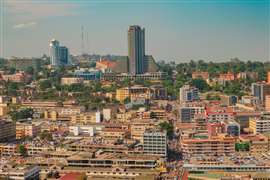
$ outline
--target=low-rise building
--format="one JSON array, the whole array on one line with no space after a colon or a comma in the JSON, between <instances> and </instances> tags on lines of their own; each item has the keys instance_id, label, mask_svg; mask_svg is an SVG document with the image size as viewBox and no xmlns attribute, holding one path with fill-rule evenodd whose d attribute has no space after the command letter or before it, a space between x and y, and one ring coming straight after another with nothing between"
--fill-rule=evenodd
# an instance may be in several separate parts
<instances>
[{"instance_id":1,"label":"low-rise building","mask_svg":"<svg viewBox=\"0 0 270 180\"><path fill-rule=\"evenodd\" d=\"M208 138L191 138L183 139L180 141L182 150L184 154L188 156L188 157L193 156L210 155L208 156L223 155L229 155L235 152L235 138L231 137L227 137L224 135L219 135L214 137Z\"/></svg>"},{"instance_id":2,"label":"low-rise building","mask_svg":"<svg viewBox=\"0 0 270 180\"><path fill-rule=\"evenodd\" d=\"M5 166L0 169L0 179L7 179L18 180L22 180L39 179L40 169L38 166L14 166L16 167L10 166Z\"/></svg>"},{"instance_id":3,"label":"low-rise building","mask_svg":"<svg viewBox=\"0 0 270 180\"><path fill-rule=\"evenodd\" d=\"M129 87L121 88L116 90L116 99L121 102L124 102L125 99L130 98L131 101L134 100L142 98L146 99L150 99L151 96L150 89L146 87L138 86L131 86L133 87Z\"/></svg>"},{"instance_id":4,"label":"low-rise building","mask_svg":"<svg viewBox=\"0 0 270 180\"><path fill-rule=\"evenodd\" d=\"M257 134L255 133L266 133L270 132L270 112L262 112L260 116L261 117L250 118L249 123L249 127L253 132L253 133Z\"/></svg>"},{"instance_id":5,"label":"low-rise building","mask_svg":"<svg viewBox=\"0 0 270 180\"><path fill-rule=\"evenodd\" d=\"M249 149L250 153L255 154L259 154L269 152L269 142L267 137L261 134L251 134L247 135L241 135L239 138L240 142L245 142L250 144Z\"/></svg>"},{"instance_id":6,"label":"low-rise building","mask_svg":"<svg viewBox=\"0 0 270 180\"><path fill-rule=\"evenodd\" d=\"M79 84L83 83L83 80L85 79L78 77L64 77L62 78L61 79L61 85L66 85Z\"/></svg>"},{"instance_id":7,"label":"low-rise building","mask_svg":"<svg viewBox=\"0 0 270 180\"><path fill-rule=\"evenodd\" d=\"M35 124L30 122L26 122L20 123L22 122L17 122L16 125L16 139L21 139L27 137L33 137L37 136L40 132L41 131L40 128L40 124Z\"/></svg>"}]
</instances>

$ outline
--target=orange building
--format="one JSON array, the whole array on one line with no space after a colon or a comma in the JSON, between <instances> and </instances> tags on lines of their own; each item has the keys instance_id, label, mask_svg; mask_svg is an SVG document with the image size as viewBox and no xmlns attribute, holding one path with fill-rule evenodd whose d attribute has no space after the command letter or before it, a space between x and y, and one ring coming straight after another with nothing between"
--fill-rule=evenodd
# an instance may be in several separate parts
<instances>
[{"instance_id":1,"label":"orange building","mask_svg":"<svg viewBox=\"0 0 270 180\"><path fill-rule=\"evenodd\" d=\"M109 73L116 64L115 62L108 60L99 60L101 61L97 61L96 64L96 69L101 70L102 72L109 71Z\"/></svg>"},{"instance_id":2,"label":"orange building","mask_svg":"<svg viewBox=\"0 0 270 180\"><path fill-rule=\"evenodd\" d=\"M225 74L219 74L219 79L222 80L227 81L231 81L235 80L235 75L232 73L227 73Z\"/></svg>"},{"instance_id":3,"label":"orange building","mask_svg":"<svg viewBox=\"0 0 270 180\"><path fill-rule=\"evenodd\" d=\"M194 138L182 139L180 143L181 143L181 147L184 154L192 156L210 155L225 155L223 154L229 155L235 153L235 140L234 138L225 136L220 134L219 136L208 138L207 139L201 138L203 139L198 138Z\"/></svg>"},{"instance_id":4,"label":"orange building","mask_svg":"<svg viewBox=\"0 0 270 180\"><path fill-rule=\"evenodd\" d=\"M209 73L207 72L193 72L192 75L192 79L197 79L202 78L200 79L208 80L209 78Z\"/></svg>"},{"instance_id":5,"label":"orange building","mask_svg":"<svg viewBox=\"0 0 270 180\"><path fill-rule=\"evenodd\" d=\"M266 95L265 98L265 107L266 111L270 111L270 95Z\"/></svg>"},{"instance_id":6,"label":"orange building","mask_svg":"<svg viewBox=\"0 0 270 180\"><path fill-rule=\"evenodd\" d=\"M267 83L270 84L270 71L268 71L267 76Z\"/></svg>"}]
</instances>

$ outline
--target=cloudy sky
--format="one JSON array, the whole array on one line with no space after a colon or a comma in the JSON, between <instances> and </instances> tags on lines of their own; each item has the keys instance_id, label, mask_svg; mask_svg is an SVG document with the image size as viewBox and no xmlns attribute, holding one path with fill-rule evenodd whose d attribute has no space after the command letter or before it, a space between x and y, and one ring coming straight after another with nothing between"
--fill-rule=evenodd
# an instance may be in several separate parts
<instances>
[{"instance_id":1,"label":"cloudy sky","mask_svg":"<svg viewBox=\"0 0 270 180\"><path fill-rule=\"evenodd\" d=\"M127 30L129 25L140 25L146 28L146 53L151 54L158 60L164 59L167 60L183 61L203 59L209 61L223 61L235 57L245 60L254 60L269 61L270 23L270 0L156 0L37 0L0 0L1 24L1 33L0 56L8 57L13 56L33 57L48 53L50 39L54 38L59 40L61 44L67 46L72 54L77 54L81 53L81 26L84 25L84 40L85 52L90 53L127 55Z\"/></svg>"}]
</instances>

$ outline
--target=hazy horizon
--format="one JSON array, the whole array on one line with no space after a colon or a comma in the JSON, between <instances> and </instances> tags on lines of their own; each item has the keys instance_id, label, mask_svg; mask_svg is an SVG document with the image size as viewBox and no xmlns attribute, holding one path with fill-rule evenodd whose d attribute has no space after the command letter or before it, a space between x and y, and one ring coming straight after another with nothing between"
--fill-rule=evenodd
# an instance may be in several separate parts
<instances>
[{"instance_id":1,"label":"hazy horizon","mask_svg":"<svg viewBox=\"0 0 270 180\"><path fill-rule=\"evenodd\" d=\"M84 26L84 52L90 54L100 54L127 55L127 30L129 25L139 25L145 28L146 50L146 54L152 55L157 60L175 61L178 62L202 59L206 61L226 61L237 56L240 60L265 61L270 61L270 55L269 48L270 38L269 26L270 22L270 0L208 0L204 1L194 0L186 1L188 0L133 0L129 1L125 0L81 0L77 1L71 0L35 0L0 0L1 22L1 44L0 57L9 57L13 56L22 57L38 57L49 52L49 41L54 38L60 41L61 44L69 48L71 54L81 54L81 26Z\"/></svg>"}]
</instances>

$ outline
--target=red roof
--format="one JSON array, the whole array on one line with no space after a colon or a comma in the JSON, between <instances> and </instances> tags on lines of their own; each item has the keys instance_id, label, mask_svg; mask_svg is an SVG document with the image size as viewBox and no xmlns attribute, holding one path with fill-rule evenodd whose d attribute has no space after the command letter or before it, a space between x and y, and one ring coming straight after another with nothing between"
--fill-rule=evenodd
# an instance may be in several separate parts
<instances>
[{"instance_id":1,"label":"red roof","mask_svg":"<svg viewBox=\"0 0 270 180\"><path fill-rule=\"evenodd\" d=\"M81 175L82 177L82 173L77 172L74 172L66 174L59 179L61 180L75 180L79 178Z\"/></svg>"}]
</instances>

